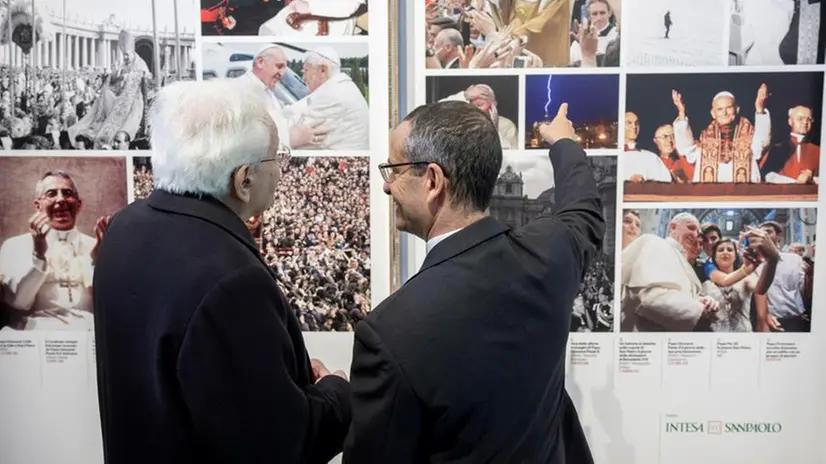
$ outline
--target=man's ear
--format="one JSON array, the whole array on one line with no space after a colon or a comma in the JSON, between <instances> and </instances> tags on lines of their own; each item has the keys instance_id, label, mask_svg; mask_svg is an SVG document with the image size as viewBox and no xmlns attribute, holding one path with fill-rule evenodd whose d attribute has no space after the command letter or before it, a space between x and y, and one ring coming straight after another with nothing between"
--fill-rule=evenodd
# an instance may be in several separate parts
<instances>
[{"instance_id":1,"label":"man's ear","mask_svg":"<svg viewBox=\"0 0 826 464\"><path fill-rule=\"evenodd\" d=\"M244 165L237 169L234 173L231 180L231 194L237 198L240 202L247 203L250 201L252 195L251 190L252 185L251 174L251 170L249 165Z\"/></svg>"},{"instance_id":2,"label":"man's ear","mask_svg":"<svg viewBox=\"0 0 826 464\"><path fill-rule=\"evenodd\" d=\"M441 195L445 194L447 191L447 179L443 170L440 166L434 163L430 163L425 169L423 177L427 191L427 201L430 202L436 200Z\"/></svg>"}]
</instances>

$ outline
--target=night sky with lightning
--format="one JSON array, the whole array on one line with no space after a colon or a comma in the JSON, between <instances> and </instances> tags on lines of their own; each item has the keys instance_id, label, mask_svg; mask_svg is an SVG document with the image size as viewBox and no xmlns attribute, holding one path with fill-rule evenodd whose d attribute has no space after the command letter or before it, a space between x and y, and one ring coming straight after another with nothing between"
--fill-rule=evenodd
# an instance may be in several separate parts
<instances>
[{"instance_id":1,"label":"night sky with lightning","mask_svg":"<svg viewBox=\"0 0 826 464\"><path fill-rule=\"evenodd\" d=\"M575 125L585 123L614 122L618 121L619 87L619 77L615 75L527 75L525 83L526 87L525 94L526 128L529 132L533 122L544 120L547 114L551 119L556 114L561 103L565 102L569 103L568 117Z\"/></svg>"}]
</instances>

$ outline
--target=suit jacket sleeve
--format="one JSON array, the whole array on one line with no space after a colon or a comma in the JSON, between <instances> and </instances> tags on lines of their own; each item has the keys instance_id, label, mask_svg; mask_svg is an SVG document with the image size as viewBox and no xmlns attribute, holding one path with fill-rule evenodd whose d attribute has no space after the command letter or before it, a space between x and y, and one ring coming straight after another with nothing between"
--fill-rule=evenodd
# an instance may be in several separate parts
<instances>
[{"instance_id":1,"label":"suit jacket sleeve","mask_svg":"<svg viewBox=\"0 0 826 464\"><path fill-rule=\"evenodd\" d=\"M302 385L296 380L297 366L307 362L305 353L295 351L286 327L289 308L285 305L270 274L260 267L249 267L222 280L203 301L190 322L180 349L177 368L181 391L194 427L216 462L290 463L295 462L326 463L340 452L350 419L348 382L338 377L328 375L316 384Z\"/></svg>"},{"instance_id":2,"label":"suit jacket sleeve","mask_svg":"<svg viewBox=\"0 0 826 464\"><path fill-rule=\"evenodd\" d=\"M581 277L596 252L601 250L605 229L602 201L591 168L588 163L585 152L572 140L564 139L556 142L550 149L550 157L554 170L554 187L555 201L550 215L543 216L523 227L527 234L546 236L561 222L570 232L572 237L571 244L574 252L578 259L575 264L580 266L576 274Z\"/></svg>"},{"instance_id":3,"label":"suit jacket sleeve","mask_svg":"<svg viewBox=\"0 0 826 464\"><path fill-rule=\"evenodd\" d=\"M418 447L422 418L422 405L407 381L400 367L369 322L363 321L356 326L354 352L351 373L353 412L351 427L344 446L343 460L344 464L383 463L401 464L418 462L416 454Z\"/></svg>"}]
</instances>

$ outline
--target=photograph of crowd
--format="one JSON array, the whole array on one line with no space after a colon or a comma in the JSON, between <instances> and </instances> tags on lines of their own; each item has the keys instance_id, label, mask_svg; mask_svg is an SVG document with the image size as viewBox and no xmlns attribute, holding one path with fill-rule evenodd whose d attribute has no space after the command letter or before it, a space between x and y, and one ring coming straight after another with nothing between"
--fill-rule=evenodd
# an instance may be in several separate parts
<instances>
[{"instance_id":1,"label":"photograph of crowd","mask_svg":"<svg viewBox=\"0 0 826 464\"><path fill-rule=\"evenodd\" d=\"M577 143L585 150L616 149L618 145L619 85L619 75L600 74L596 75L525 75L525 148L548 150L548 145L540 137L538 129L539 124L549 121L557 112L562 103L569 103L568 117L574 125Z\"/></svg>"},{"instance_id":2,"label":"photograph of crowd","mask_svg":"<svg viewBox=\"0 0 826 464\"><path fill-rule=\"evenodd\" d=\"M821 0L732 0L731 10L729 44L729 65L761 65L774 66L823 63L823 56L818 57L818 43L821 19Z\"/></svg>"},{"instance_id":3,"label":"photograph of crowd","mask_svg":"<svg viewBox=\"0 0 826 464\"><path fill-rule=\"evenodd\" d=\"M417 0L426 2L426 68L431 69L496 68L615 67L620 66L620 0Z\"/></svg>"},{"instance_id":4,"label":"photograph of crowd","mask_svg":"<svg viewBox=\"0 0 826 464\"><path fill-rule=\"evenodd\" d=\"M625 17L624 32L626 45L623 57L623 65L631 67L650 66L724 66L726 62L726 49L725 24L728 20L729 0L625 0L623 4Z\"/></svg>"},{"instance_id":5,"label":"photograph of crowd","mask_svg":"<svg viewBox=\"0 0 826 464\"><path fill-rule=\"evenodd\" d=\"M813 303L813 279L815 260L816 209L744 209L673 209L625 210L622 223L621 280L621 330L637 332L810 332Z\"/></svg>"},{"instance_id":6,"label":"photograph of crowd","mask_svg":"<svg viewBox=\"0 0 826 464\"><path fill-rule=\"evenodd\" d=\"M429 76L426 81L426 94L428 103L440 101L454 100L467 102L488 113L498 128L501 144L504 150L518 149L519 91L519 76Z\"/></svg>"},{"instance_id":7,"label":"photograph of crowd","mask_svg":"<svg viewBox=\"0 0 826 464\"><path fill-rule=\"evenodd\" d=\"M793 73L632 74L627 77L624 151L621 155L626 201L673 201L677 196L689 200L697 199L758 200L817 200L819 177L823 72L802 72Z\"/></svg>"},{"instance_id":8,"label":"photograph of crowd","mask_svg":"<svg viewBox=\"0 0 826 464\"><path fill-rule=\"evenodd\" d=\"M0 330L92 331L94 327L92 300L92 282L97 251L110 217L127 204L126 164L123 157L0 157L0 241L0 318L6 323Z\"/></svg>"},{"instance_id":9,"label":"photograph of crowd","mask_svg":"<svg viewBox=\"0 0 826 464\"><path fill-rule=\"evenodd\" d=\"M320 150L356 152L360 154L369 149L370 132L368 43L313 44L256 42L252 43L204 43L203 64L203 78L207 79L227 77L238 79L260 88L268 87L272 105L271 112L280 132L289 132L289 140L282 136L282 143L288 143L292 150Z\"/></svg>"},{"instance_id":10,"label":"photograph of crowd","mask_svg":"<svg viewBox=\"0 0 826 464\"><path fill-rule=\"evenodd\" d=\"M152 192L153 188L151 157L133 157L133 200L147 199Z\"/></svg>"},{"instance_id":11,"label":"photograph of crowd","mask_svg":"<svg viewBox=\"0 0 826 464\"><path fill-rule=\"evenodd\" d=\"M203 36L250 36L299 37L367 35L369 30L368 0L294 0L290 1L274 0L200 0L201 31Z\"/></svg>"},{"instance_id":12,"label":"photograph of crowd","mask_svg":"<svg viewBox=\"0 0 826 464\"><path fill-rule=\"evenodd\" d=\"M602 250L596 256L586 271L579 293L574 302L571 325L571 332L612 332L614 325L614 279L616 188L617 163L615 157L603 156L592 156L588 158L601 194L607 226ZM501 173L496 183L488 214L516 231L541 214L550 211L554 204L554 177L552 165L547 154L531 153L527 155L518 153L506 153L503 158Z\"/></svg>"},{"instance_id":13,"label":"photograph of crowd","mask_svg":"<svg viewBox=\"0 0 826 464\"><path fill-rule=\"evenodd\" d=\"M0 7L3 19L0 23L0 87L2 94L0 125L0 143L3 149L48 150L113 150L148 149L148 109L157 90L171 82L195 79L195 0L159 1L143 0L11 0L11 21L7 21L8 5ZM153 4L159 9L153 19Z\"/></svg>"},{"instance_id":14,"label":"photograph of crowd","mask_svg":"<svg viewBox=\"0 0 826 464\"><path fill-rule=\"evenodd\" d=\"M275 272L282 289L293 307L304 331L352 331L356 324L371 311L370 262L369 157L292 157L288 166L283 169L273 206L260 217L251 218L247 223L266 261ZM133 184L136 199L148 197L152 189L151 158L135 158Z\"/></svg>"}]
</instances>

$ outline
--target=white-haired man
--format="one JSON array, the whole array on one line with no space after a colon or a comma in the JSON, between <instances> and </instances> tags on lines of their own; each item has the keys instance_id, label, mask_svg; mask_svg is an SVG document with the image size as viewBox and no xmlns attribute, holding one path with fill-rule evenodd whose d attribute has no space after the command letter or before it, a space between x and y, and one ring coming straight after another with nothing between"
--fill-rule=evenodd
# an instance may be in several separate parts
<instances>
[{"instance_id":1,"label":"white-haired man","mask_svg":"<svg viewBox=\"0 0 826 464\"><path fill-rule=\"evenodd\" d=\"M458 30L448 28L439 32L434 39L434 49L435 55L443 69L457 69L461 67L460 61L462 50L464 46L464 40L461 34Z\"/></svg>"},{"instance_id":2,"label":"white-haired man","mask_svg":"<svg viewBox=\"0 0 826 464\"><path fill-rule=\"evenodd\" d=\"M83 204L74 182L69 174L63 171L48 171L36 183L34 204L35 212L29 219L26 233L9 238L0 247L0 273L4 276L0 283L5 290L2 294L5 301L15 312L15 324L8 328L27 330L72 330L91 331L93 327L92 300L92 280L99 243L106 226L107 218L98 219L95 230L96 238L82 233L75 225Z\"/></svg>"},{"instance_id":3,"label":"white-haired man","mask_svg":"<svg viewBox=\"0 0 826 464\"><path fill-rule=\"evenodd\" d=\"M304 53L303 79L311 92L308 96L285 109L293 125L304 123L311 126L320 125L326 128L327 132L323 140L307 148L329 150L365 150L369 148L369 106L362 92L349 76L341 70L341 62L337 53L330 46L321 46Z\"/></svg>"},{"instance_id":4,"label":"white-haired man","mask_svg":"<svg viewBox=\"0 0 826 464\"><path fill-rule=\"evenodd\" d=\"M498 113L498 103L495 92L489 85L483 84L476 84L470 86L465 90L449 96L439 101L463 101L472 104L484 112L490 115L497 128L500 138L502 149L517 149L518 130L516 124L511 120L503 116Z\"/></svg>"},{"instance_id":5,"label":"white-haired man","mask_svg":"<svg viewBox=\"0 0 826 464\"><path fill-rule=\"evenodd\" d=\"M106 462L127 463L162 462L189 463L218 462L326 463L340 451L350 422L349 384L343 371L331 375L321 363L308 357L297 318L278 286L274 272L266 265L244 220L261 214L273 204L276 187L290 152L279 152L279 135L258 92L223 78L201 82L178 82L164 88L157 97L151 113L151 135L155 189L148 199L132 203L112 219L99 254L94 293L99 397Z\"/></svg>"},{"instance_id":6,"label":"white-haired man","mask_svg":"<svg viewBox=\"0 0 826 464\"><path fill-rule=\"evenodd\" d=\"M251 71L242 75L238 79L242 83L260 91L265 92L268 112L277 126L280 142L288 148L297 149L306 149L317 148L324 140L327 129L318 122L311 126L297 120L291 123L280 100L276 96L274 91L278 83L287 71L287 58L282 48L275 45L265 45L257 54L254 60Z\"/></svg>"},{"instance_id":7,"label":"white-haired man","mask_svg":"<svg viewBox=\"0 0 826 464\"><path fill-rule=\"evenodd\" d=\"M716 300L700 294L701 284L690 262L700 254L701 246L699 240L701 231L699 222L695 216L689 213L679 213L669 221L667 239L651 234L645 234L636 239L622 251L621 279L622 293L622 331L666 331L673 332L694 330L704 316L709 317L718 307Z\"/></svg>"},{"instance_id":8,"label":"white-haired man","mask_svg":"<svg viewBox=\"0 0 826 464\"><path fill-rule=\"evenodd\" d=\"M672 91L672 101L679 113L673 125L675 141L678 153L694 166L693 182L712 183L761 183L761 177L758 163L771 140L771 118L765 103L768 96L767 84L762 84L758 90L755 100L755 120L753 124L744 116L740 114L740 108L733 94L726 91L717 93L712 100L710 112L712 120L701 133L699 140L695 140L687 117L682 95L676 90Z\"/></svg>"}]
</instances>

